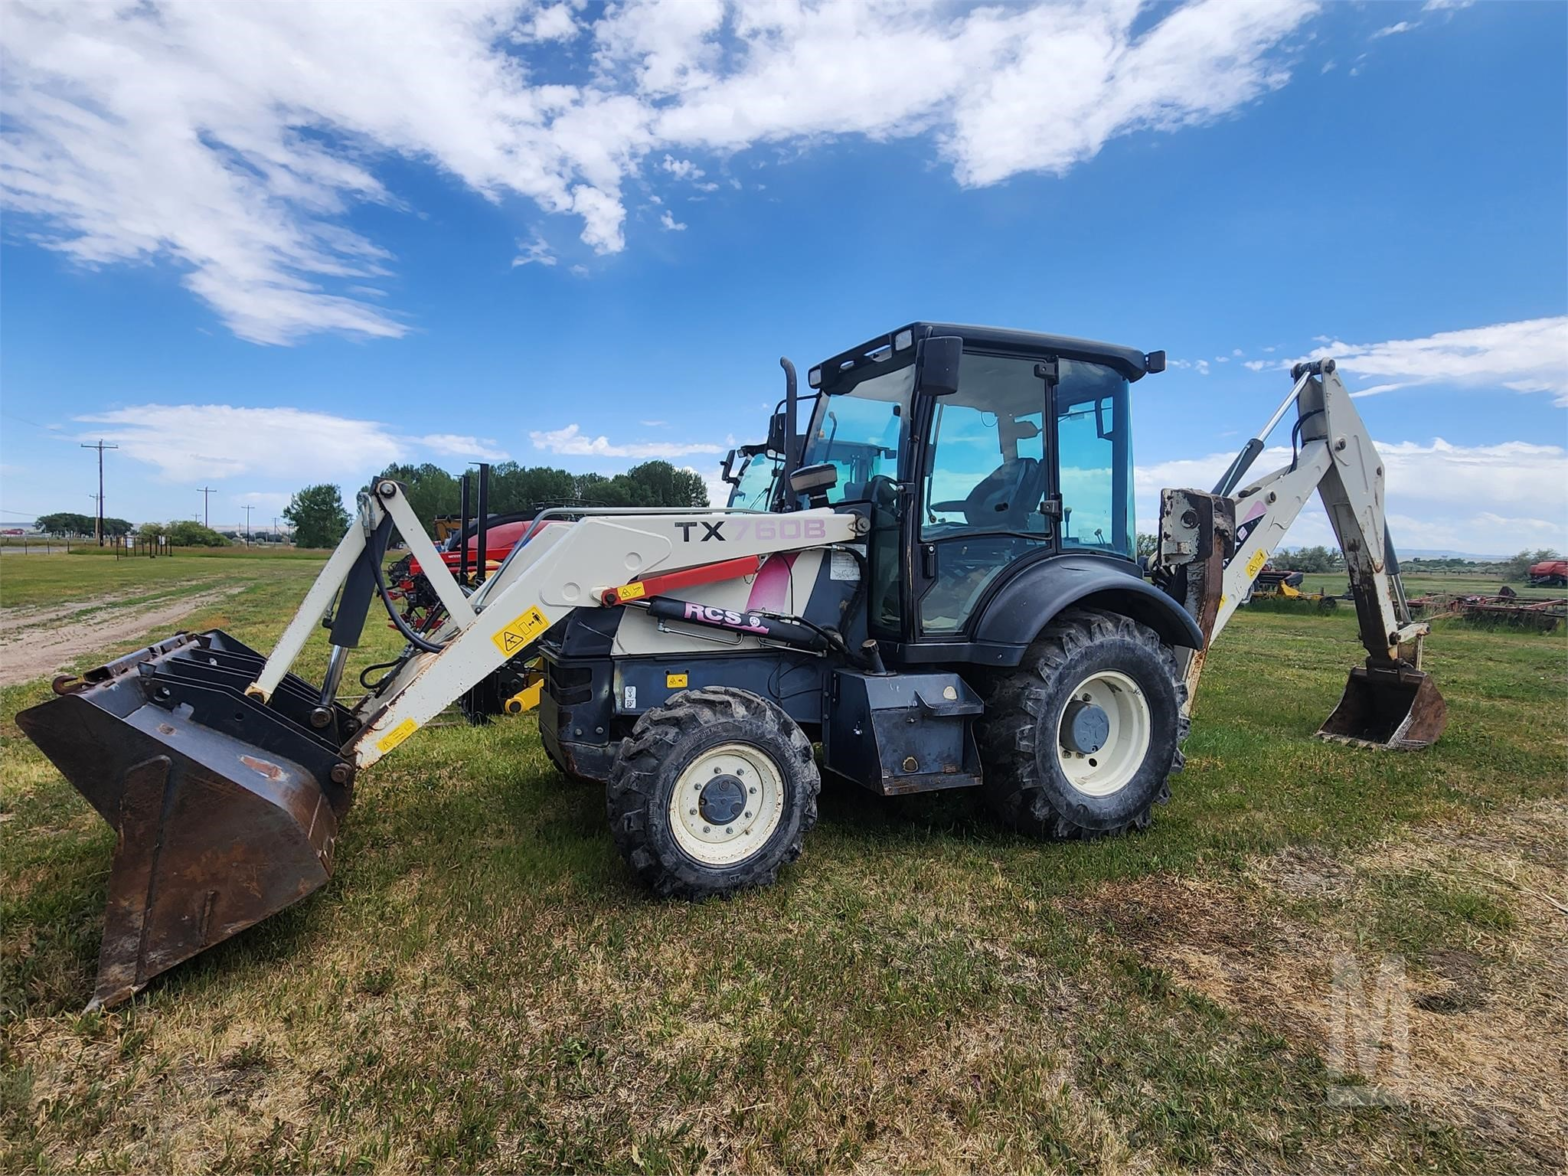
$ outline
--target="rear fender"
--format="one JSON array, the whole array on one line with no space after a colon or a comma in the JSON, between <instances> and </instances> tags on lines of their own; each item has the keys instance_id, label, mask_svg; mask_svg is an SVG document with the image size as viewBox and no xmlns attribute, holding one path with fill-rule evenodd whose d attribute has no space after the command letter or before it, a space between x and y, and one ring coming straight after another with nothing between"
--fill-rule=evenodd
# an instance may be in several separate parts
<instances>
[{"instance_id":1,"label":"rear fender","mask_svg":"<svg viewBox=\"0 0 1568 1176\"><path fill-rule=\"evenodd\" d=\"M1058 614L1071 606L1096 608L1125 615L1152 629L1167 646L1202 649L1203 637L1195 620L1178 602L1141 578L1133 564L1108 558L1084 555L1058 555L1025 565L997 590L984 607L974 631L975 641L1018 648L1020 660L1023 652Z\"/></svg>"}]
</instances>

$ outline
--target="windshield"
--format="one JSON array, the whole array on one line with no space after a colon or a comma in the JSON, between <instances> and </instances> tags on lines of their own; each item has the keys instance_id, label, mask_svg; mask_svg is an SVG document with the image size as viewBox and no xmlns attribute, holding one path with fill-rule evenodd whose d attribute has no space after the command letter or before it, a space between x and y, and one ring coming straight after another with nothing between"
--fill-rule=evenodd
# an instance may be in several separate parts
<instances>
[{"instance_id":1,"label":"windshield","mask_svg":"<svg viewBox=\"0 0 1568 1176\"><path fill-rule=\"evenodd\" d=\"M779 460L766 452L741 459L743 463L736 483L732 489L727 507L762 511L772 510L775 482L780 464Z\"/></svg>"},{"instance_id":2,"label":"windshield","mask_svg":"<svg viewBox=\"0 0 1568 1176\"><path fill-rule=\"evenodd\" d=\"M803 454L803 465L830 463L838 468L838 482L827 494L830 503L864 500L867 496L866 485L874 477L897 478L897 462L910 416L910 401L914 380L914 365L910 362L896 369L862 380L841 392L828 387L819 398Z\"/></svg>"}]
</instances>

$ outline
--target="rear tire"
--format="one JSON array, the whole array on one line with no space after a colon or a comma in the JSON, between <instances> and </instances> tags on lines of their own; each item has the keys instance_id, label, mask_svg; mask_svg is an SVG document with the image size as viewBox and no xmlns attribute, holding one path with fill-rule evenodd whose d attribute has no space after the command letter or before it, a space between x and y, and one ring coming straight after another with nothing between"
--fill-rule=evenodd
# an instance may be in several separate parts
<instances>
[{"instance_id":1,"label":"rear tire","mask_svg":"<svg viewBox=\"0 0 1568 1176\"><path fill-rule=\"evenodd\" d=\"M815 824L820 780L811 745L796 723L774 703L740 689L713 687L679 693L643 715L618 749L607 786L607 810L616 847L641 880L658 894L699 899L772 884L781 866L799 858L805 833Z\"/></svg>"},{"instance_id":2,"label":"rear tire","mask_svg":"<svg viewBox=\"0 0 1568 1176\"><path fill-rule=\"evenodd\" d=\"M1000 682L988 704L981 744L984 761L983 791L992 810L1021 833L1048 839L1107 836L1148 826L1153 805L1169 798L1168 777L1183 767L1181 747L1190 723L1181 710L1186 694L1175 655L1152 630L1120 614L1073 608L1058 615L1030 647L1018 669Z\"/></svg>"}]
</instances>

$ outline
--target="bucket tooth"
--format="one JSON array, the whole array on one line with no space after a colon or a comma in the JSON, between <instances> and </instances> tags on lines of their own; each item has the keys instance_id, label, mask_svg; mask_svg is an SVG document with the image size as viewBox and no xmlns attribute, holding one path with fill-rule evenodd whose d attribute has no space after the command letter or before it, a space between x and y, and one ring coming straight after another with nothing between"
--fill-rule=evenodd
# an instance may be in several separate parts
<instances>
[{"instance_id":1,"label":"bucket tooth","mask_svg":"<svg viewBox=\"0 0 1568 1176\"><path fill-rule=\"evenodd\" d=\"M113 1006L140 991L152 978L305 897L331 877L339 817L347 807L348 791L330 782L336 752L279 712L242 695L253 653L219 633L153 648L89 675L82 683L56 688L60 696L17 715L18 724L116 831L98 975L90 1007Z\"/></svg>"},{"instance_id":2,"label":"bucket tooth","mask_svg":"<svg viewBox=\"0 0 1568 1176\"><path fill-rule=\"evenodd\" d=\"M1339 703L1317 733L1322 739L1354 745L1410 751L1430 746L1440 737L1447 723L1446 704L1428 673L1402 665L1354 667Z\"/></svg>"}]
</instances>

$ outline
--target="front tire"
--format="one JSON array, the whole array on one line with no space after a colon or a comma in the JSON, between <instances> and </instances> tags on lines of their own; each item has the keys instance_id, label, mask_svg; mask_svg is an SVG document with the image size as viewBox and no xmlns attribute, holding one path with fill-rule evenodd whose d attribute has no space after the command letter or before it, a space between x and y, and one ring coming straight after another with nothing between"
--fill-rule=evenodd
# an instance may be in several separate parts
<instances>
[{"instance_id":1,"label":"front tire","mask_svg":"<svg viewBox=\"0 0 1568 1176\"><path fill-rule=\"evenodd\" d=\"M748 692L724 686L682 692L642 715L618 749L607 786L607 810L616 847L641 880L658 894L699 899L772 884L781 866L799 858L805 833L816 823L820 778L810 743L795 722L776 704Z\"/></svg>"},{"instance_id":2,"label":"front tire","mask_svg":"<svg viewBox=\"0 0 1568 1176\"><path fill-rule=\"evenodd\" d=\"M989 702L982 743L985 795L992 810L1020 832L1047 839L1105 836L1148 827L1153 806L1169 799L1168 777L1183 767L1181 747L1190 720L1181 712L1186 693L1174 652L1150 629L1120 614L1074 608L1059 615L1032 644L1020 666L999 685Z\"/></svg>"}]
</instances>

